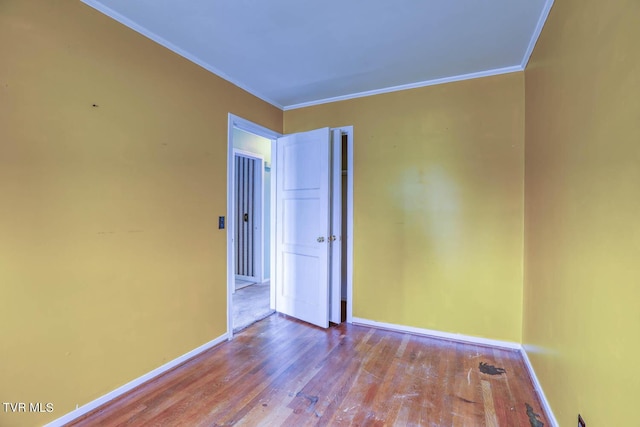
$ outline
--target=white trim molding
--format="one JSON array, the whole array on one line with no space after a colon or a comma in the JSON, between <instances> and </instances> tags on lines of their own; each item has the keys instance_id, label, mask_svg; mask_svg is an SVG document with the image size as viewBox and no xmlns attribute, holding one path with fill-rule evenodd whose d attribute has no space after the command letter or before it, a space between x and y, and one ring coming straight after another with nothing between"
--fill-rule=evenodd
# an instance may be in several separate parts
<instances>
[{"instance_id":1,"label":"white trim molding","mask_svg":"<svg viewBox=\"0 0 640 427\"><path fill-rule=\"evenodd\" d=\"M354 231L354 142L354 127L351 125L332 129L339 129L342 133L347 135L347 195L346 199L347 204L346 225L347 237L347 247L346 260L347 264L346 268L347 274L347 305L346 310L347 312L346 323L353 323L353 277L354 265L353 261Z\"/></svg>"},{"instance_id":2,"label":"white trim molding","mask_svg":"<svg viewBox=\"0 0 640 427\"><path fill-rule=\"evenodd\" d=\"M227 332L229 339L233 339L233 295L235 291L234 246L234 224L231 220L234 216L234 189L233 185L234 175L234 146L233 142L234 128L268 139L272 140L271 178L274 183L275 177L275 146L273 142L282 134L250 121L234 114L228 112L227 131L227 205L226 212L227 218L226 222L227 262ZM271 267L270 308L275 308L274 265L272 260ZM271 254L275 254L275 240L271 238ZM271 218L275 218L274 204L271 203ZM271 236L275 235L275 226L269 225ZM273 183L271 187L271 197L273 200L275 193ZM268 230L263 227L264 232Z\"/></svg>"},{"instance_id":3,"label":"white trim molding","mask_svg":"<svg viewBox=\"0 0 640 427\"><path fill-rule=\"evenodd\" d=\"M522 70L525 70L529 60L532 54L538 39L542 31L554 2L554 0L546 0L546 1L537 24L524 55L522 60L521 65Z\"/></svg>"},{"instance_id":4,"label":"white trim molding","mask_svg":"<svg viewBox=\"0 0 640 427\"><path fill-rule=\"evenodd\" d=\"M165 39L152 31L128 18L97 0L80 0L85 4L179 55L258 98L284 111L345 100L410 89L502 74L520 71L524 71L553 4L554 0L546 0L542 12L520 64L506 67L422 81L349 94L288 105L283 105L257 91L225 73L216 67L204 61L195 55Z\"/></svg>"},{"instance_id":5,"label":"white trim molding","mask_svg":"<svg viewBox=\"0 0 640 427\"><path fill-rule=\"evenodd\" d=\"M522 356L524 363L533 382L535 390L545 411L545 417L551 427L558 427L558 423L553 412L526 352L526 347L519 343L504 341L451 333L402 325L379 322L362 318L353 317L353 324L394 331L461 342L488 346L518 351Z\"/></svg>"},{"instance_id":6,"label":"white trim molding","mask_svg":"<svg viewBox=\"0 0 640 427\"><path fill-rule=\"evenodd\" d=\"M264 96L213 66L187 51L179 47L149 30L145 27L135 22L116 11L106 6L98 0L80 0L85 4L135 31L144 36L214 74L251 94L256 97L280 109L284 108L280 104Z\"/></svg>"},{"instance_id":7,"label":"white trim molding","mask_svg":"<svg viewBox=\"0 0 640 427\"><path fill-rule=\"evenodd\" d=\"M432 337L474 344L486 345L489 346L514 350L521 350L521 344L513 342L496 340L460 334L451 333L396 324L380 322L361 318L353 317L353 323L355 324L377 328Z\"/></svg>"},{"instance_id":8,"label":"white trim molding","mask_svg":"<svg viewBox=\"0 0 640 427\"><path fill-rule=\"evenodd\" d=\"M272 130L263 126L257 124L234 114L228 112L228 128L232 130L234 127L241 130L269 139L276 139L283 135L280 133Z\"/></svg>"},{"instance_id":9,"label":"white trim molding","mask_svg":"<svg viewBox=\"0 0 640 427\"><path fill-rule=\"evenodd\" d=\"M521 344L505 341L488 339L460 334L455 334L432 330L375 321L361 318L352 317L353 324L394 331L469 343L509 349L519 351L523 358L525 365L534 384L535 390L545 411L545 418L552 427L559 426L525 349ZM226 333L219 337L155 369L96 399L80 407L45 425L45 427L61 427L132 390L137 387L151 380L229 339L230 335Z\"/></svg>"},{"instance_id":10,"label":"white trim molding","mask_svg":"<svg viewBox=\"0 0 640 427\"><path fill-rule=\"evenodd\" d=\"M460 75L447 77L428 80L424 81L401 85L366 91L328 98L307 102L284 106L283 110L285 111L334 102L364 97L387 93L400 91L454 82L492 76L522 71L525 69L520 65L507 67Z\"/></svg>"},{"instance_id":11,"label":"white trim molding","mask_svg":"<svg viewBox=\"0 0 640 427\"><path fill-rule=\"evenodd\" d=\"M119 397L137 387L153 379L209 349L213 348L223 342L228 340L229 336L225 333L217 338L198 347L133 380L114 390L80 407L45 425L45 427L60 427L84 415L109 402Z\"/></svg>"},{"instance_id":12,"label":"white trim molding","mask_svg":"<svg viewBox=\"0 0 640 427\"><path fill-rule=\"evenodd\" d=\"M544 392L529 358L526 349L527 345L523 345L520 350L521 354L530 376L534 384L534 387L537 393L543 407L545 411L547 420L552 427L558 427L559 425Z\"/></svg>"}]
</instances>

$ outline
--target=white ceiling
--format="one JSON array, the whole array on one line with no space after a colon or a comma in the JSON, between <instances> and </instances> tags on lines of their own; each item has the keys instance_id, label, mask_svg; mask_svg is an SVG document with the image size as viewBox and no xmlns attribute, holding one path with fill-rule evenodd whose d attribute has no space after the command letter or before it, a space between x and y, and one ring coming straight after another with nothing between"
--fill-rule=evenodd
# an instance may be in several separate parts
<instances>
[{"instance_id":1,"label":"white ceiling","mask_svg":"<svg viewBox=\"0 0 640 427\"><path fill-rule=\"evenodd\" d=\"M87 4L276 106L287 109L334 100L481 76L523 70L554 0L325 0L321 1L275 0L82 0Z\"/></svg>"}]
</instances>

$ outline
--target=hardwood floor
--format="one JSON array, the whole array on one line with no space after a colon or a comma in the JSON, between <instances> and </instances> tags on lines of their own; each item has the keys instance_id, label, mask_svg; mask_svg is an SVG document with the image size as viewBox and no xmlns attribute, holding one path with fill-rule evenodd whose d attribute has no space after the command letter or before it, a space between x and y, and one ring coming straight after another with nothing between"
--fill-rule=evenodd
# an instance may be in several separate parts
<instances>
[{"instance_id":1,"label":"hardwood floor","mask_svg":"<svg viewBox=\"0 0 640 427\"><path fill-rule=\"evenodd\" d=\"M188 426L347 426L475 426L540 427L548 424L519 352L344 324L325 330L276 314L249 327L230 341L210 350L70 424L74 426L117 426L121 425Z\"/></svg>"}]
</instances>

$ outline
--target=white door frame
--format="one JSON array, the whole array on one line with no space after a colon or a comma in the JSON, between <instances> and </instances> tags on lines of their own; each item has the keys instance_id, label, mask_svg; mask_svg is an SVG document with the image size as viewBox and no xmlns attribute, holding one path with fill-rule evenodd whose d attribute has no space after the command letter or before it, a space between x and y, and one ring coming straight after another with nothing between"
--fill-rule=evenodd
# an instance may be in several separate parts
<instances>
[{"instance_id":1,"label":"white door frame","mask_svg":"<svg viewBox=\"0 0 640 427\"><path fill-rule=\"evenodd\" d=\"M233 336L233 294L235 291L235 255L234 247L235 225L233 220L235 213L234 199L235 195L234 183L235 165L235 154L236 150L233 145L233 129L238 129L272 140L272 151L274 145L273 141L281 135L281 134L237 116L230 113L228 115L228 136L227 159L227 222L226 220L227 235L227 333L230 340ZM275 292L272 285L271 288L271 307L275 308ZM273 236L274 225L270 227ZM272 183L274 177L272 165ZM273 204L271 208L273 216ZM273 190L271 197L273 201Z\"/></svg>"},{"instance_id":2,"label":"white door frame","mask_svg":"<svg viewBox=\"0 0 640 427\"><path fill-rule=\"evenodd\" d=\"M347 308L347 323L353 323L353 257L354 227L353 221L354 217L353 213L354 177L354 133L353 126L346 126L342 127L332 128L332 130L339 130L343 135L347 135L347 217L346 219L347 223L346 227L347 251L346 257L347 267ZM341 177L341 171L335 171L334 178L338 173ZM346 237L342 236L343 240Z\"/></svg>"},{"instance_id":3,"label":"white door frame","mask_svg":"<svg viewBox=\"0 0 640 427\"><path fill-rule=\"evenodd\" d=\"M271 268L271 308L275 308L275 253L275 196L276 164L276 145L274 141L282 134L230 113L228 117L227 175L227 218L226 223L227 235L227 333L230 341L233 337L233 321L232 298L234 289L234 265L235 261L233 236L235 231L229 218L233 218L234 212L234 190L233 186L234 162L233 129L238 129L272 140L271 191ZM346 126L331 129L339 130L348 137L347 148L347 280L347 322L352 324L353 316L353 246L354 236L353 229L354 147L354 137L353 126Z\"/></svg>"},{"instance_id":4,"label":"white door frame","mask_svg":"<svg viewBox=\"0 0 640 427\"><path fill-rule=\"evenodd\" d=\"M264 211L264 157L258 154L243 150L234 148L234 157L242 157L257 161L257 172L254 178L254 209L256 213L257 220L253 219L255 225L254 236L254 250L252 254L254 270L254 276L240 276L243 280L254 280L259 283L264 282L264 270L263 266L264 252ZM235 232L235 215L229 219L234 222L233 229ZM238 278L240 275L234 275ZM236 187L233 192L237 191ZM233 172L235 177L235 169ZM235 255L235 247L234 249L234 257Z\"/></svg>"}]
</instances>

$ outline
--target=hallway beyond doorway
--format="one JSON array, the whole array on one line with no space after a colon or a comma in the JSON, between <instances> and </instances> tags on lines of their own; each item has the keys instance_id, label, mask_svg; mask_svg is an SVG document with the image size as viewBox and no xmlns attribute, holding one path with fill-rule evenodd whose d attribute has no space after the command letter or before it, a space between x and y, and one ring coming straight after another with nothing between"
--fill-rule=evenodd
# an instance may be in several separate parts
<instances>
[{"instance_id":1,"label":"hallway beyond doorway","mask_svg":"<svg viewBox=\"0 0 640 427\"><path fill-rule=\"evenodd\" d=\"M245 286L239 289L236 285L236 291L233 295L233 328L234 332L241 330L254 323L268 316L275 311L269 308L270 296L270 282L268 281L259 284L256 283Z\"/></svg>"}]
</instances>

